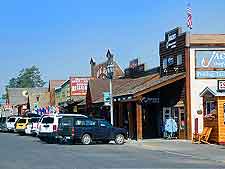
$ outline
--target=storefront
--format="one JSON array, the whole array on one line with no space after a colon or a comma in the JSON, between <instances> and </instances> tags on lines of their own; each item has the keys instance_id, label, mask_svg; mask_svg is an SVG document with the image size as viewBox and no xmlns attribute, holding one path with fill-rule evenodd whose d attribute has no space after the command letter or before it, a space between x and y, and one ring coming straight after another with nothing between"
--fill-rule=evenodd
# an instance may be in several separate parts
<instances>
[{"instance_id":1,"label":"storefront","mask_svg":"<svg viewBox=\"0 0 225 169\"><path fill-rule=\"evenodd\" d=\"M210 134L209 137L209 142L214 143L225 144L225 94L224 90L225 82L224 80L219 82L218 84L223 84L218 86L219 88L211 87L206 87L200 94L200 95L203 99L202 98L203 108L203 128L205 128L207 127L212 129ZM220 87L219 86L221 86L223 87Z\"/></svg>"}]
</instances>

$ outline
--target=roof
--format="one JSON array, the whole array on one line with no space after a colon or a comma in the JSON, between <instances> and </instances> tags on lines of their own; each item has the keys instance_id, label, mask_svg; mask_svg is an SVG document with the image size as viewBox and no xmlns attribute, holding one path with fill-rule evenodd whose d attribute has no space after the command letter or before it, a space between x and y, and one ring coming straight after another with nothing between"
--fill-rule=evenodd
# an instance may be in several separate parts
<instances>
[{"instance_id":1,"label":"roof","mask_svg":"<svg viewBox=\"0 0 225 169\"><path fill-rule=\"evenodd\" d=\"M157 73L155 74L149 75L147 76L134 79L116 79L112 81L113 93L113 97L116 97L126 95L133 94L132 90L136 88L136 87L141 85L147 82L147 81L151 81L157 79L159 79L159 74ZM109 91L109 80L96 79L94 80L90 80L89 83L89 87L91 91L92 101L92 103L98 103L103 102L103 92L105 92Z\"/></svg>"},{"instance_id":2,"label":"roof","mask_svg":"<svg viewBox=\"0 0 225 169\"><path fill-rule=\"evenodd\" d=\"M168 76L164 76L158 79L154 79L145 83L142 85L138 86L132 91L135 96L139 96L141 95L149 92L155 90L172 83L182 79L186 77L185 73L179 73L177 74L170 75Z\"/></svg>"},{"instance_id":3,"label":"roof","mask_svg":"<svg viewBox=\"0 0 225 169\"><path fill-rule=\"evenodd\" d=\"M49 83L49 91L54 90L56 88L61 86L65 81L66 80L50 80Z\"/></svg>"},{"instance_id":4,"label":"roof","mask_svg":"<svg viewBox=\"0 0 225 169\"><path fill-rule=\"evenodd\" d=\"M17 105L26 104L28 102L28 98L23 95L23 92L27 90L26 88L8 88L7 91L9 102L9 104L13 105Z\"/></svg>"},{"instance_id":5,"label":"roof","mask_svg":"<svg viewBox=\"0 0 225 169\"><path fill-rule=\"evenodd\" d=\"M207 44L219 44L224 45L225 43L225 34L191 34L190 38L190 42L192 45Z\"/></svg>"},{"instance_id":6,"label":"roof","mask_svg":"<svg viewBox=\"0 0 225 169\"><path fill-rule=\"evenodd\" d=\"M89 86L91 94L92 99L92 103L96 103L103 102L103 92L109 92L109 80L97 79L93 79L95 80L90 80L89 82ZM119 87L119 86L121 87L126 85L127 87L127 83L128 85L131 79L116 79L114 80L113 78L112 83L113 91L113 95L115 95L115 93Z\"/></svg>"},{"instance_id":7,"label":"roof","mask_svg":"<svg viewBox=\"0 0 225 169\"><path fill-rule=\"evenodd\" d=\"M207 87L200 93L200 97L202 97L207 94L209 93L213 95L214 96L225 96L225 93L223 92L219 92L216 87Z\"/></svg>"},{"instance_id":8,"label":"roof","mask_svg":"<svg viewBox=\"0 0 225 169\"><path fill-rule=\"evenodd\" d=\"M19 105L26 104L28 101L28 95L30 95L42 93L46 93L48 92L48 88L44 87L40 87L36 88L7 88L8 97L9 99L9 103L13 105ZM27 97L25 94L27 90L28 94Z\"/></svg>"}]
</instances>

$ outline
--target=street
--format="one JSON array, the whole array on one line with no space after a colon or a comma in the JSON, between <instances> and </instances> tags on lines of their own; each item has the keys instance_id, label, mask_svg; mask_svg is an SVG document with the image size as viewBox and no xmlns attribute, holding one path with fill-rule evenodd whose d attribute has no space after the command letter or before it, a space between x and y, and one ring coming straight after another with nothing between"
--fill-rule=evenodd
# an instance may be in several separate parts
<instances>
[{"instance_id":1,"label":"street","mask_svg":"<svg viewBox=\"0 0 225 169\"><path fill-rule=\"evenodd\" d=\"M225 168L225 163L220 163L216 161L202 160L195 157L187 156L181 154L171 153L164 151L152 150L146 149L137 145L127 144L121 146L112 144L96 144L87 146L81 145L67 145L47 144L42 142L37 138L26 136L18 136L17 134L7 133L0 133L0 169L77 169L122 168Z\"/></svg>"}]
</instances>

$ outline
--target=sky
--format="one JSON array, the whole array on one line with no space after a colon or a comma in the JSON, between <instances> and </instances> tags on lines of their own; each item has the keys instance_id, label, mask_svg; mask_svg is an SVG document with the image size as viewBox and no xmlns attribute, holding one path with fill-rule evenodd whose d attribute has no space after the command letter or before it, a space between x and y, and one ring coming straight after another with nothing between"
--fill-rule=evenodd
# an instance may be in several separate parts
<instances>
[{"instance_id":1,"label":"sky","mask_svg":"<svg viewBox=\"0 0 225 169\"><path fill-rule=\"evenodd\" d=\"M35 65L39 67L45 81L52 79L67 79L71 76L75 75L84 76L90 74L90 68L89 61L92 56L98 64L105 61L105 54L109 48L114 55L116 60L123 69L127 67L130 60L137 58L143 63L146 63L148 69L159 65L159 42L164 40L164 33L178 26L182 27L183 31L187 31L186 22L186 13L187 3L191 4L193 20L193 26L192 33L225 33L225 0L219 0L141 0L57 0L40 0L36 1L26 0L9 0L5 1L1 1L0 10L0 57L1 61L0 72L0 95L4 92L5 86L12 77L16 77L21 69Z\"/></svg>"}]
</instances>

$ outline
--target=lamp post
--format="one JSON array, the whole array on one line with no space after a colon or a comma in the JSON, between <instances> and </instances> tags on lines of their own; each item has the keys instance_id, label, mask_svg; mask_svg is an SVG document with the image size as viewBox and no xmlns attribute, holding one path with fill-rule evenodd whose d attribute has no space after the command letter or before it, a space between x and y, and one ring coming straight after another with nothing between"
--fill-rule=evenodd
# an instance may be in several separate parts
<instances>
[{"instance_id":1,"label":"lamp post","mask_svg":"<svg viewBox=\"0 0 225 169\"><path fill-rule=\"evenodd\" d=\"M113 97L112 86L112 82L114 70L113 60L112 62L109 62L107 66L107 74L110 81L110 111L111 123L113 127Z\"/></svg>"}]
</instances>

